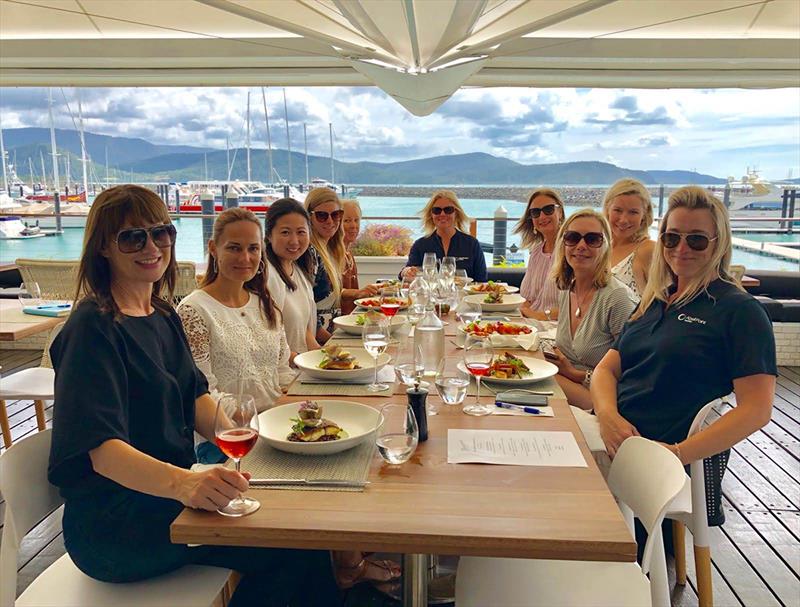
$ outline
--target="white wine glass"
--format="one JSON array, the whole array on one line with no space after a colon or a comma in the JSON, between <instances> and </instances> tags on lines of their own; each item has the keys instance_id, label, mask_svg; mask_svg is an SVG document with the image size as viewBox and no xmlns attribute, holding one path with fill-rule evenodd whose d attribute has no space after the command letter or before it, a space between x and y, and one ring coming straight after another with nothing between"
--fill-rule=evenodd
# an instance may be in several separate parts
<instances>
[{"instance_id":1,"label":"white wine glass","mask_svg":"<svg viewBox=\"0 0 800 607\"><path fill-rule=\"evenodd\" d=\"M456 271L456 258L451 256L447 256L442 259L440 266L440 275L444 278L451 280L455 277Z\"/></svg>"},{"instance_id":2,"label":"white wine glass","mask_svg":"<svg viewBox=\"0 0 800 607\"><path fill-rule=\"evenodd\" d=\"M235 395L225 395L218 401L215 418L215 443L225 455L234 460L236 471L240 472L241 459L250 452L257 442L258 434L258 414L253 397L245 394ZM260 503L254 499L240 495L226 506L217 510L221 514L232 517L240 517L253 513L259 509Z\"/></svg>"},{"instance_id":3,"label":"white wine glass","mask_svg":"<svg viewBox=\"0 0 800 607\"><path fill-rule=\"evenodd\" d=\"M362 334L362 342L366 351L374 358L375 364L374 380L372 384L368 385L366 389L371 392L377 392L384 391L389 389L389 385L378 382L378 359L385 351L389 345L391 332L389 319L383 315L370 315L368 314L365 319Z\"/></svg>"},{"instance_id":4,"label":"white wine glass","mask_svg":"<svg viewBox=\"0 0 800 607\"><path fill-rule=\"evenodd\" d=\"M385 462L394 465L403 464L411 458L417 447L419 439L419 433L417 421L412 408L407 404L390 404L382 406L376 430L376 443L379 453Z\"/></svg>"},{"instance_id":5,"label":"white wine glass","mask_svg":"<svg viewBox=\"0 0 800 607\"><path fill-rule=\"evenodd\" d=\"M490 338L472 335L468 335L465 340L464 353L464 364L466 368L476 381L476 394L474 404L466 404L462 410L469 415L482 416L491 414L493 408L491 404L487 405L481 404L480 400L481 378L487 375L491 369L493 358L493 351Z\"/></svg>"}]
</instances>

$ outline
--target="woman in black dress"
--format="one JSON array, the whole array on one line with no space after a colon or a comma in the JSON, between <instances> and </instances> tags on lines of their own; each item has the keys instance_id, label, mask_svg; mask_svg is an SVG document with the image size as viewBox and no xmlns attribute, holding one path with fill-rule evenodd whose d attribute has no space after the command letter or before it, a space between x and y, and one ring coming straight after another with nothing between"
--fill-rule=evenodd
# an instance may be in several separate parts
<instances>
[{"instance_id":1,"label":"woman in black dress","mask_svg":"<svg viewBox=\"0 0 800 607\"><path fill-rule=\"evenodd\" d=\"M229 605L334 605L340 603L327 552L171 544L168 527L185 506L214 511L248 488L248 477L222 467L195 473L189 469L195 461L193 432L213 440L215 407L205 378L194 365L180 320L166 298L176 283L175 232L163 203L152 191L131 184L105 190L95 201L88 216L78 280L77 306L50 350L56 373L54 422L49 477L65 498L63 529L66 549L77 566L92 578L109 582L127 582L150 578L192 563L233 568L245 575ZM307 580L314 579L315 592L306 591Z\"/></svg>"}]
</instances>

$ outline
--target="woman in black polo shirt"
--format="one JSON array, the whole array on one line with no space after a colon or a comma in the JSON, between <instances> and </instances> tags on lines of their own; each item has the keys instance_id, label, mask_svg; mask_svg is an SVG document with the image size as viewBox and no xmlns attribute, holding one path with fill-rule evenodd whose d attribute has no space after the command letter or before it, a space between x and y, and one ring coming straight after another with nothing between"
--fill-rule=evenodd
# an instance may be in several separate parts
<instances>
[{"instance_id":1,"label":"woman in black polo shirt","mask_svg":"<svg viewBox=\"0 0 800 607\"><path fill-rule=\"evenodd\" d=\"M233 568L245 575L229 605L233 606L339 604L327 552L208 546L189 547L170 543L169 526L185 506L214 511L248 488L247 477L222 467L196 473L189 469L195 461L193 432L214 440L215 402L209 397L207 380L195 367L179 317L162 296L170 295L176 281L175 232L163 203L152 191L131 184L105 190L94 202L87 219L84 247L78 273L79 302L50 350L56 373L53 436L48 475L65 499L63 530L66 549L75 564L89 576L105 582L133 582L169 572L189 563ZM317 593L305 592L308 580L313 578Z\"/></svg>"},{"instance_id":2,"label":"woman in black polo shirt","mask_svg":"<svg viewBox=\"0 0 800 607\"><path fill-rule=\"evenodd\" d=\"M423 230L427 235L415 241L411 248L406 266L399 275L405 280L413 280L419 268L422 264L425 253L434 252L439 262L445 256L456 257L457 269L465 269L468 276L477 282L485 282L488 276L484 255L477 239L466 233L468 219L454 192L447 190L441 190L434 193L422 211Z\"/></svg>"},{"instance_id":3,"label":"woman in black polo shirt","mask_svg":"<svg viewBox=\"0 0 800 607\"><path fill-rule=\"evenodd\" d=\"M731 236L727 212L721 201L700 187L686 186L673 193L661 224L649 278L641 303L611 349L595 369L590 388L603 442L611 458L625 439L635 434L665 443L684 464L722 452L765 425L770 419L777 371L774 338L771 324L760 303L736 285L728 270L731 257ZM698 434L685 438L693 418L704 405L734 390L738 406Z\"/></svg>"}]
</instances>

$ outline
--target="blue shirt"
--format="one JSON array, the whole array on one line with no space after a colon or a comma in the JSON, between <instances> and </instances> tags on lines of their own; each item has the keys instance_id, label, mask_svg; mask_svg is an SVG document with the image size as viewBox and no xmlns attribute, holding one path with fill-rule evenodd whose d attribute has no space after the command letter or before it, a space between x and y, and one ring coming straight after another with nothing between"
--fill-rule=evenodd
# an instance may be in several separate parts
<instances>
[{"instance_id":1,"label":"blue shirt","mask_svg":"<svg viewBox=\"0 0 800 607\"><path fill-rule=\"evenodd\" d=\"M626 323L614 348L620 353L622 373L617 388L619 413L646 438L672 443L684 440L695 415L707 403L731 393L734 379L757 374L777 375L775 342L771 324L764 309L756 299L728 283L717 279L685 306L667 308L664 302L655 300L639 319Z\"/></svg>"},{"instance_id":2,"label":"blue shirt","mask_svg":"<svg viewBox=\"0 0 800 607\"><path fill-rule=\"evenodd\" d=\"M488 277L484 255L479 242L477 239L457 229L449 244L447 256L456 257L456 269L465 269L468 276L477 282L486 282ZM423 237L415 241L411 248L406 266L421 266L425 253L434 252L439 260L446 256L441 238L435 231L430 236Z\"/></svg>"}]
</instances>

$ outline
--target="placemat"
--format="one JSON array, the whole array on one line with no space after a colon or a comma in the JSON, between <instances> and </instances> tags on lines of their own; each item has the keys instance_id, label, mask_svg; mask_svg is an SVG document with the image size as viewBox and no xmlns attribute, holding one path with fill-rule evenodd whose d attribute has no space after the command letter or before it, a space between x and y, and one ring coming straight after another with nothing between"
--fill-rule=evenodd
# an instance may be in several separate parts
<instances>
[{"instance_id":1,"label":"placemat","mask_svg":"<svg viewBox=\"0 0 800 607\"><path fill-rule=\"evenodd\" d=\"M259 438L252 451L241 460L241 470L251 473L252 478L294 479L299 478L321 480L333 480L338 479L364 483L367 479L370 463L375 450L374 440L370 437L358 446L341 453L323 456L313 456L287 453L273 448L263 438ZM364 487L260 485L259 488L314 491L338 491L361 492Z\"/></svg>"},{"instance_id":2,"label":"placemat","mask_svg":"<svg viewBox=\"0 0 800 607\"><path fill-rule=\"evenodd\" d=\"M552 398L558 398L565 399L566 395L553 377L534 383L519 386L519 389L535 391L553 391ZM507 391L515 388L514 386L510 386L495 384L491 384L491 390L483 380L481 383L481 396L494 396L497 392ZM467 392L468 396L475 397L476 387L474 380L471 380Z\"/></svg>"},{"instance_id":3,"label":"placemat","mask_svg":"<svg viewBox=\"0 0 800 607\"><path fill-rule=\"evenodd\" d=\"M394 392L394 386L396 379L393 365L387 365L378 372L378 381L390 385L389 389L381 392L372 392L366 389L372 381L372 376L362 383L355 384L351 383L303 383L303 379L311 379L305 373L301 373L288 389L287 394L292 395L315 396L391 396Z\"/></svg>"}]
</instances>

